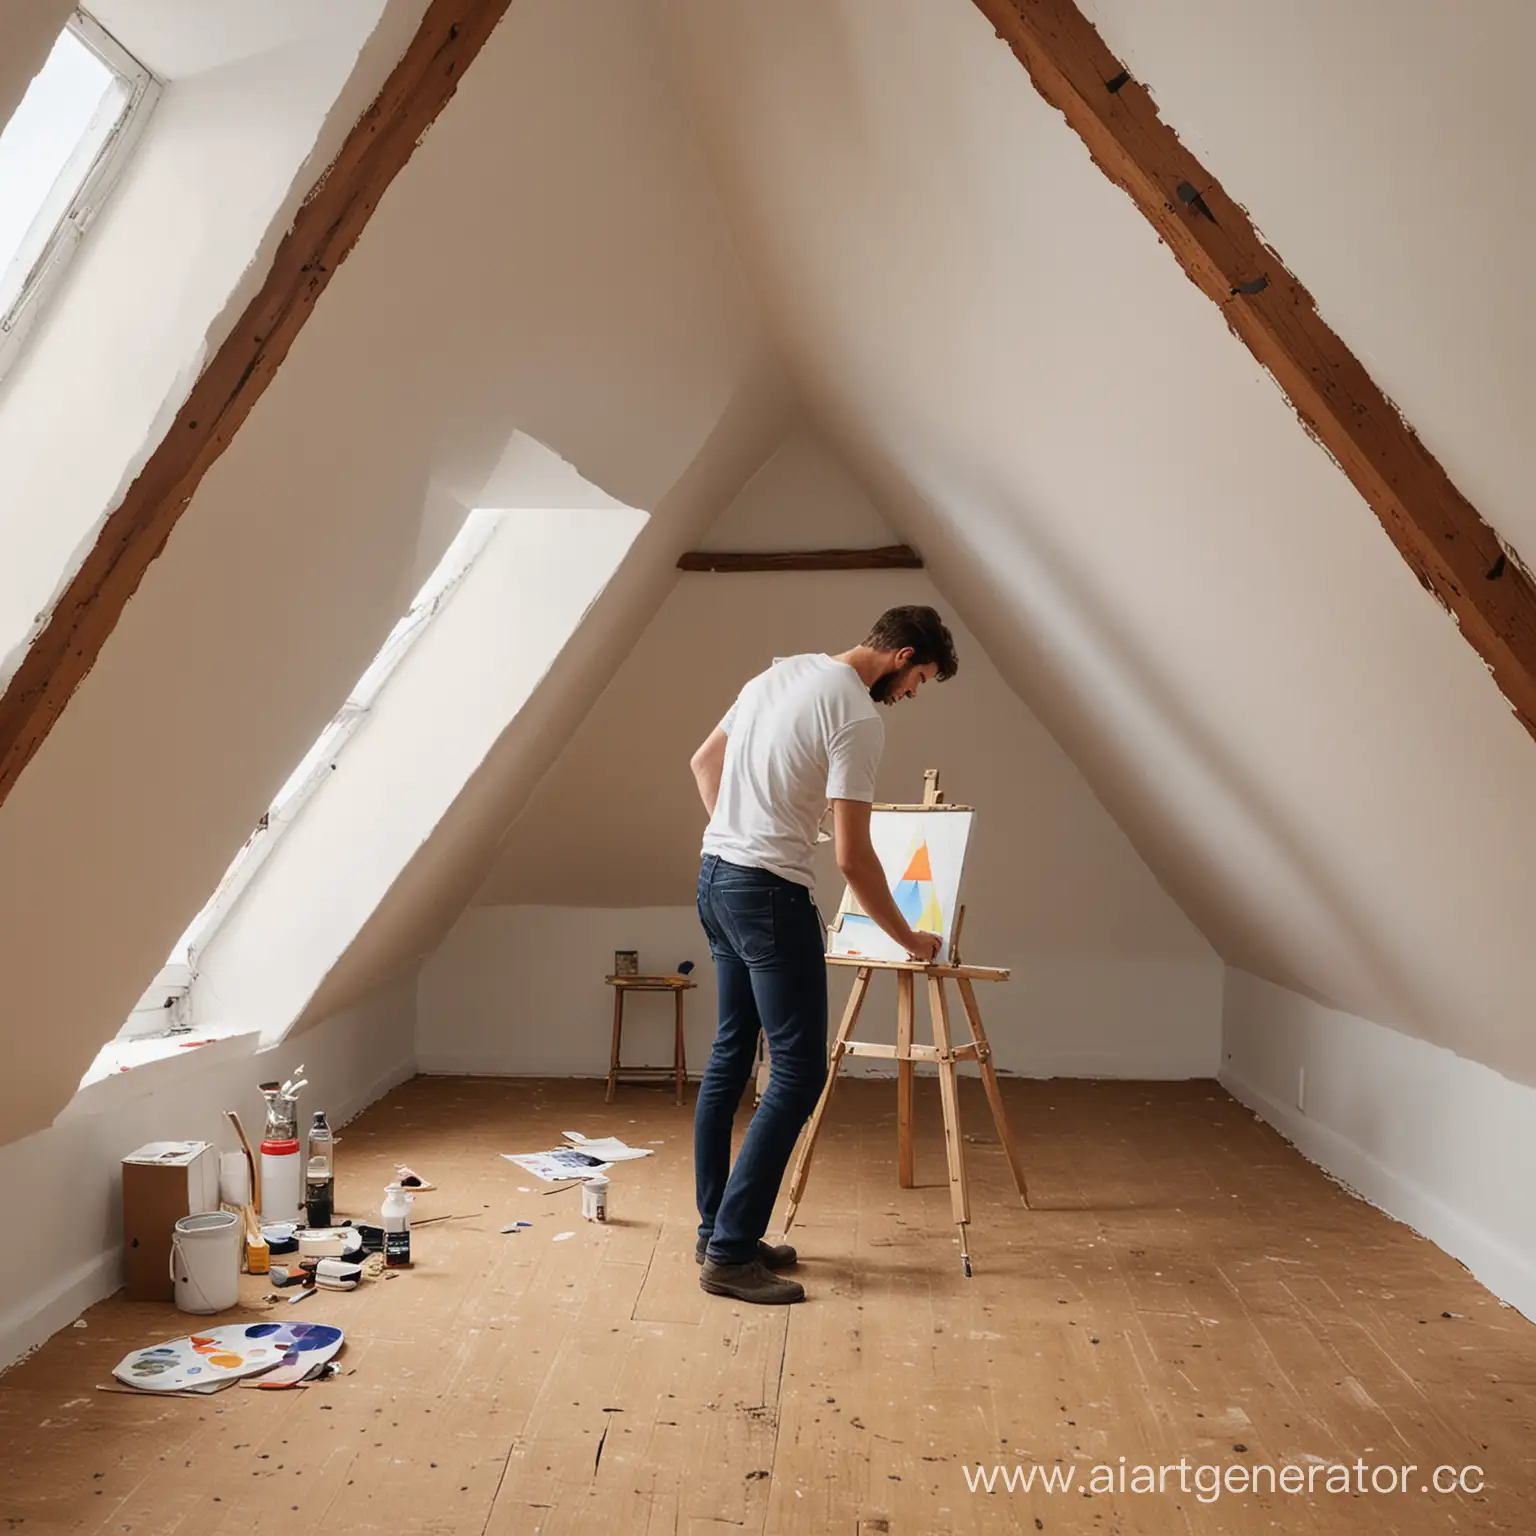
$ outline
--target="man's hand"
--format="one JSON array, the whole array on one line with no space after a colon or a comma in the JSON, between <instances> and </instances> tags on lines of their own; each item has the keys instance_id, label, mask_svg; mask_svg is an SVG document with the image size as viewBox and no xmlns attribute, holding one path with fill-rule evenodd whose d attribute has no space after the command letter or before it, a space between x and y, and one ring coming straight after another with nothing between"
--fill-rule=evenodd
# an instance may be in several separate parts
<instances>
[{"instance_id":1,"label":"man's hand","mask_svg":"<svg viewBox=\"0 0 1536 1536\"><path fill-rule=\"evenodd\" d=\"M942 948L942 941L939 935L927 932L913 930L912 941L907 944L908 951L913 960L925 964L936 963Z\"/></svg>"}]
</instances>

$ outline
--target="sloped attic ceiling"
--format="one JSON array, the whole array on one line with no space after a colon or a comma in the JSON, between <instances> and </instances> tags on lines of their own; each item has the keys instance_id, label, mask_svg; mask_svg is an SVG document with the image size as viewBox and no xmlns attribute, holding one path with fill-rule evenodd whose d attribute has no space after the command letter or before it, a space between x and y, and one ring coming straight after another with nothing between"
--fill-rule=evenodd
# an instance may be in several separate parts
<instances>
[{"instance_id":1,"label":"sloped attic ceiling","mask_svg":"<svg viewBox=\"0 0 1536 1536\"><path fill-rule=\"evenodd\" d=\"M1531 747L1464 645L1407 576L1367 510L1019 68L968 0L521 0L384 204L262 408L208 482L1 820L20 1018L43 1023L58 1047L3 1096L14 1128L44 1123L145 980L395 613L418 538L422 485L469 496L508 433L520 425L669 529L627 566L529 709L538 752L491 758L360 940L357 979L402 962L473 890L473 870L672 583L666 544L707 523L766 450L775 384L697 153L702 146L739 255L816 429L859 476L1024 700L1068 751L1156 875L1232 963L1536 1079L1521 1008L1534 976L1522 918L1535 894ZM1375 364L1455 478L1526 548L1517 453L1487 423L1531 399L1519 345L1487 342L1495 311L1530 331L1530 298L1481 280L1480 239L1497 231L1503 272L1524 226L1499 201L1517 166L1472 65L1512 69L1534 20L1487 0L1501 47L1429 7L1403 27L1388 0L1358 0L1371 27L1336 27L1322 4L1298 5L1287 49L1209 0L1136 21L1133 62L1157 89L1161 62L1188 50L1162 102L1316 290L1326 317ZM1479 241L1422 240L1423 162L1377 134L1385 79L1423 81L1433 59L1455 165L1485 168L1435 188ZM202 700L203 730L193 742L144 739L142 712L166 693ZM1198 136L1251 109L1263 135L1244 122L1241 165ZM1283 129L1316 98L1338 119L1338 131L1293 142ZM1355 187L1377 200L1334 236ZM1111 46L1129 5L1098 9ZM84 923L96 966L70 965Z\"/></svg>"},{"instance_id":2,"label":"sloped attic ceiling","mask_svg":"<svg viewBox=\"0 0 1536 1536\"><path fill-rule=\"evenodd\" d=\"M1536 896L1536 754L1476 658L1402 564L1353 488L1306 436L1285 402L971 5L914 0L783 0L773 7L663 0L723 202L809 413L911 539L1015 687L1069 750L1155 870L1229 961L1348 1010L1408 1029L1527 1080L1536 1080L1527 1004L1536 970L1526 927ZM1287 6L1278 46L1274 13L1203 0L1150 8L1099 0L1093 14L1180 129L1281 250L1457 480L1515 545L1536 548L1518 431L1532 406L1529 287L1489 282L1522 252L1531 217L1519 132L1503 131L1536 13L1501 0L1458 10L1366 0L1343 22L1322 2ZM1488 68L1512 72L1501 96Z\"/></svg>"}]
</instances>

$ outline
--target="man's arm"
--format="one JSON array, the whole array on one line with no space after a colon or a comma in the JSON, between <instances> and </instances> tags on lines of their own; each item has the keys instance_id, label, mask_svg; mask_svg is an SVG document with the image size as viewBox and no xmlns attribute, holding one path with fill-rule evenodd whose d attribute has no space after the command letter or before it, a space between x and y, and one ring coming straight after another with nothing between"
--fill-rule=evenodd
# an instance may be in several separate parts
<instances>
[{"instance_id":1,"label":"man's arm","mask_svg":"<svg viewBox=\"0 0 1536 1536\"><path fill-rule=\"evenodd\" d=\"M712 819L718 797L728 736L718 725L690 759L690 767L707 813Z\"/></svg>"},{"instance_id":2,"label":"man's arm","mask_svg":"<svg viewBox=\"0 0 1536 1536\"><path fill-rule=\"evenodd\" d=\"M898 909L870 838L871 804L861 801L834 799L832 803L837 864L863 911L891 938L906 949L914 959L930 963L937 958L942 942L937 935L913 930Z\"/></svg>"}]
</instances>

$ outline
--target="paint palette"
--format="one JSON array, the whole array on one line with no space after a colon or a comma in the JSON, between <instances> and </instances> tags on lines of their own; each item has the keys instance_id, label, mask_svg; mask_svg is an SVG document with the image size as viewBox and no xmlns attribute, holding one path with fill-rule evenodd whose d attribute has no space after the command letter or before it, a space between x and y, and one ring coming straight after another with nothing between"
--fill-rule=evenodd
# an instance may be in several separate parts
<instances>
[{"instance_id":1,"label":"paint palette","mask_svg":"<svg viewBox=\"0 0 1536 1536\"><path fill-rule=\"evenodd\" d=\"M303 1322L265 1322L216 1328L131 1353L114 1368L112 1375L129 1386L151 1391L209 1390L239 1378L284 1367L286 1376L302 1365L301 1374L334 1356L343 1343L343 1331L335 1326Z\"/></svg>"}]
</instances>

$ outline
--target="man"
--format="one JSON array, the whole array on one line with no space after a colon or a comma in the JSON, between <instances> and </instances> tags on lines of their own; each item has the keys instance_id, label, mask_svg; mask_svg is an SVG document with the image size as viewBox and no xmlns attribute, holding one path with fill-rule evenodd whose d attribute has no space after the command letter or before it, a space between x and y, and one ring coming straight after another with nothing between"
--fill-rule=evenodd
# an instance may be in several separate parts
<instances>
[{"instance_id":1,"label":"man","mask_svg":"<svg viewBox=\"0 0 1536 1536\"><path fill-rule=\"evenodd\" d=\"M927 683L952 677L958 666L950 633L933 608L910 606L884 612L865 641L840 655L810 654L787 658L751 680L690 762L709 820L703 843L697 905L715 963L719 1002L718 1027L695 1110L695 1172L700 1224L696 1251L704 1290L760 1304L803 1300L803 1286L775 1272L797 1262L794 1248L762 1242L791 1151L823 1088L828 1068L825 931L812 897L812 855L822 814L831 805L837 864L865 913L917 960L933 960L941 944L937 936L912 930L898 909L870 840L870 812L885 729L876 707L914 697ZM729 1159L733 1118L754 1066L760 1030L769 1044L770 1080L733 1167Z\"/></svg>"}]
</instances>

